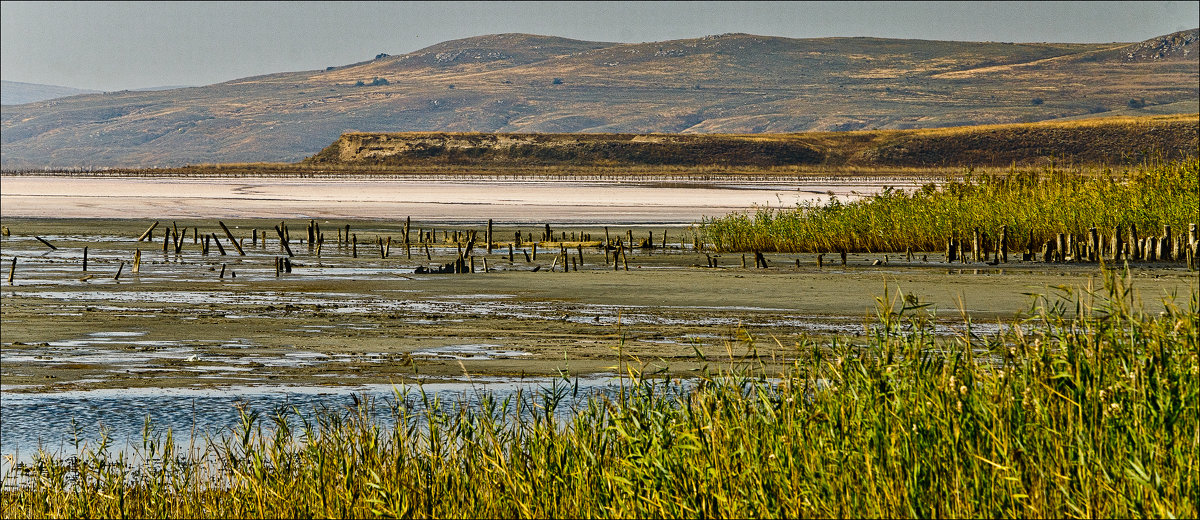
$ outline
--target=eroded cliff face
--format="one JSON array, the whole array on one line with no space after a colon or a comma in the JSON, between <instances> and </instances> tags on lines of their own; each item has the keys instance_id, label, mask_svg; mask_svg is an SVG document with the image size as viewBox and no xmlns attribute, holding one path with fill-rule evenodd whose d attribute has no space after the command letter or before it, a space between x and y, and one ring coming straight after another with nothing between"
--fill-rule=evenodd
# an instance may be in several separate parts
<instances>
[{"instance_id":1,"label":"eroded cliff face","mask_svg":"<svg viewBox=\"0 0 1200 520\"><path fill-rule=\"evenodd\" d=\"M549 134L421 132L411 133L346 133L304 164L339 166L475 166L492 167L559 166L573 167L670 166L764 167L809 166L987 166L1030 165L1044 162L1119 165L1150 159L1176 159L1195 155L1200 131L1200 116L1194 115L1087 119L1078 121L909 130L775 134L706 135L700 134Z\"/></svg>"}]
</instances>

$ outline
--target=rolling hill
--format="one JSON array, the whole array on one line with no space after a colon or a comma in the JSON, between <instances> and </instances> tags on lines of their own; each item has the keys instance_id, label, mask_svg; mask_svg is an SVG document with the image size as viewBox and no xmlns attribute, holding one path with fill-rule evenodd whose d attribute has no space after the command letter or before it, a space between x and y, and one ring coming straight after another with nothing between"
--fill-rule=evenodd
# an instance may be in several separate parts
<instances>
[{"instance_id":1,"label":"rolling hill","mask_svg":"<svg viewBox=\"0 0 1200 520\"><path fill-rule=\"evenodd\" d=\"M0 163L5 168L97 166L150 167L206 162L297 161L317 153L346 132L652 133L739 134L922 128L1043 121L1091 116L1195 113L1200 110L1200 58L1197 29L1134 43L1094 44L1023 44L853 38L794 39L737 34L642 44L619 44L520 34L491 35L445 42L415 52L314 71L267 74L208 86L155 92L120 92L71 97L3 108Z\"/></svg>"}]
</instances>

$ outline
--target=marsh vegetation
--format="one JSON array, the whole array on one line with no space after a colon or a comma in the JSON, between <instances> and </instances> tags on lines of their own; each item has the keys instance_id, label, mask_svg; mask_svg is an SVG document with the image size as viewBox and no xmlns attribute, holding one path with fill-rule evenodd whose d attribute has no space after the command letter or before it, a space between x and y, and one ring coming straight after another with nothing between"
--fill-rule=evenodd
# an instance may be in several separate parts
<instances>
[{"instance_id":1,"label":"marsh vegetation","mask_svg":"<svg viewBox=\"0 0 1200 520\"><path fill-rule=\"evenodd\" d=\"M5 517L440 517L463 516L516 517L983 516L1194 517L1200 492L1197 472L1200 393L1198 382L1198 293L1156 315L1143 312L1129 278L1107 270L1103 289L1043 295L1019 318L990 334L968 332L948 340L931 333L928 309L912 294L891 293L881 296L870 336L793 344L794 364L778 372L755 367L756 347L768 339L744 334L728 339L728 355L703 357L703 374L681 382L650 378L634 359L620 359L621 383L616 394L595 396L562 415L559 408L570 383L502 401L483 397L481 405L448 411L428 406L418 413L402 403L367 403L317 413L281 409L272 414L242 411L238 428L214 436L202 451L179 451L170 433L148 429L137 460L114 458L106 445L82 447L76 458L43 457L6 478L0 513ZM379 410L394 417L394 426L380 426Z\"/></svg>"}]
</instances>

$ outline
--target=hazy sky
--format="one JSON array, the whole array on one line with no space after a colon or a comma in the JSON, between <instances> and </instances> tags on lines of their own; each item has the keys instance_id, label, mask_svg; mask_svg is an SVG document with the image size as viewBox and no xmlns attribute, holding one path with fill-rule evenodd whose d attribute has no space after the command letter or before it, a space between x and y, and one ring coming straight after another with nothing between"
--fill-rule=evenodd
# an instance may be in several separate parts
<instances>
[{"instance_id":1,"label":"hazy sky","mask_svg":"<svg viewBox=\"0 0 1200 520\"><path fill-rule=\"evenodd\" d=\"M734 32L787 37L868 36L949 40L1025 42L1130 42L1200 26L1200 9L1195 2L963 2L846 2L782 3L562 2L271 3L5 2L0 3L0 71L3 79L105 90L171 85L201 85L272 72L316 69L371 59L377 53L401 54L447 40L492 33L523 32L598 41L637 42L668 40Z\"/></svg>"}]
</instances>

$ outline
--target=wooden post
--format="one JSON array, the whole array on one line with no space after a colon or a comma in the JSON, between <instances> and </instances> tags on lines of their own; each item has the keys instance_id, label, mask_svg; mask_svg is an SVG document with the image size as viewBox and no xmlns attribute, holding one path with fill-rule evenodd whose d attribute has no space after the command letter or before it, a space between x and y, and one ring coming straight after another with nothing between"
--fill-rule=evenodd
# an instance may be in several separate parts
<instances>
[{"instance_id":1,"label":"wooden post","mask_svg":"<svg viewBox=\"0 0 1200 520\"><path fill-rule=\"evenodd\" d=\"M543 241L552 241L552 233L550 225L546 222L543 237Z\"/></svg>"},{"instance_id":2,"label":"wooden post","mask_svg":"<svg viewBox=\"0 0 1200 520\"><path fill-rule=\"evenodd\" d=\"M513 246L516 247L521 247L522 243L521 235L522 237L521 231L520 230L514 232L514 241Z\"/></svg>"},{"instance_id":3,"label":"wooden post","mask_svg":"<svg viewBox=\"0 0 1200 520\"><path fill-rule=\"evenodd\" d=\"M972 253L972 262L979 262L980 260L981 238L979 228L975 227L973 230Z\"/></svg>"},{"instance_id":4,"label":"wooden post","mask_svg":"<svg viewBox=\"0 0 1200 520\"><path fill-rule=\"evenodd\" d=\"M816 258L816 262L819 269L823 269L823 254L818 254Z\"/></svg>"},{"instance_id":5,"label":"wooden post","mask_svg":"<svg viewBox=\"0 0 1200 520\"><path fill-rule=\"evenodd\" d=\"M746 270L747 266L746 259L746 255L743 253L741 256L741 268Z\"/></svg>"},{"instance_id":6,"label":"wooden post","mask_svg":"<svg viewBox=\"0 0 1200 520\"><path fill-rule=\"evenodd\" d=\"M199 227L194 227L193 230L193 243L194 245L198 244L199 239L198 228ZM265 236L264 238L264 246L265 244Z\"/></svg>"},{"instance_id":7,"label":"wooden post","mask_svg":"<svg viewBox=\"0 0 1200 520\"><path fill-rule=\"evenodd\" d=\"M584 262L583 257L582 245L581 244L577 244L577 249L578 265L583 265Z\"/></svg>"},{"instance_id":8,"label":"wooden post","mask_svg":"<svg viewBox=\"0 0 1200 520\"><path fill-rule=\"evenodd\" d=\"M1008 249L1008 225L1002 225L999 240L997 245L998 259L997 257L998 262L1007 263Z\"/></svg>"},{"instance_id":9,"label":"wooden post","mask_svg":"<svg viewBox=\"0 0 1200 520\"><path fill-rule=\"evenodd\" d=\"M1097 227L1090 227L1089 231L1090 247L1089 245L1088 260L1091 262L1099 262L1101 255L1100 238Z\"/></svg>"},{"instance_id":10,"label":"wooden post","mask_svg":"<svg viewBox=\"0 0 1200 520\"><path fill-rule=\"evenodd\" d=\"M252 247L257 247L258 245L258 233L256 228L252 230ZM340 237L340 232L339 234L339 239Z\"/></svg>"},{"instance_id":11,"label":"wooden post","mask_svg":"<svg viewBox=\"0 0 1200 520\"><path fill-rule=\"evenodd\" d=\"M225 233L228 239L234 246L238 252L240 256L245 256L244 251L241 246L231 232L223 222L219 221L218 223ZM222 255L224 252L222 249Z\"/></svg>"},{"instance_id":12,"label":"wooden post","mask_svg":"<svg viewBox=\"0 0 1200 520\"><path fill-rule=\"evenodd\" d=\"M154 229L159 225L159 221L155 221L144 233L136 239L140 242L152 237L151 233L155 230Z\"/></svg>"},{"instance_id":13,"label":"wooden post","mask_svg":"<svg viewBox=\"0 0 1200 520\"><path fill-rule=\"evenodd\" d=\"M537 242L533 242L532 245L532 258L535 262L536 261L537 253Z\"/></svg>"},{"instance_id":14,"label":"wooden post","mask_svg":"<svg viewBox=\"0 0 1200 520\"><path fill-rule=\"evenodd\" d=\"M276 230L280 240L281 249L285 251L289 258L295 256L290 248L289 242L287 238L287 231L280 226L275 226L274 230Z\"/></svg>"},{"instance_id":15,"label":"wooden post","mask_svg":"<svg viewBox=\"0 0 1200 520\"><path fill-rule=\"evenodd\" d=\"M1141 260L1143 256L1141 249L1141 245L1138 234L1136 224L1131 224L1129 241L1130 251L1130 256L1132 260Z\"/></svg>"},{"instance_id":16,"label":"wooden post","mask_svg":"<svg viewBox=\"0 0 1200 520\"><path fill-rule=\"evenodd\" d=\"M126 263L122 260L116 273L114 277L114 280L119 280L119 278L122 273L123 268L125 264ZM10 283L11 281L11 271L10 273ZM15 264L15 258L14 260L14 266Z\"/></svg>"},{"instance_id":17,"label":"wooden post","mask_svg":"<svg viewBox=\"0 0 1200 520\"><path fill-rule=\"evenodd\" d=\"M1172 246L1172 242L1173 238L1171 232L1171 227L1168 225L1164 225L1164 231L1162 236L1159 241L1160 247L1160 252L1158 256L1161 261L1169 261L1174 260L1174 249Z\"/></svg>"},{"instance_id":18,"label":"wooden post","mask_svg":"<svg viewBox=\"0 0 1200 520\"><path fill-rule=\"evenodd\" d=\"M17 262L17 257L13 256L10 267L10 271L7 278L8 285L12 285L14 280L15 269Z\"/></svg>"},{"instance_id":19,"label":"wooden post","mask_svg":"<svg viewBox=\"0 0 1200 520\"><path fill-rule=\"evenodd\" d=\"M1110 257L1112 261L1117 262L1121 260L1123 246L1122 241L1122 230L1120 225L1118 224L1114 229L1111 239L1111 253Z\"/></svg>"},{"instance_id":20,"label":"wooden post","mask_svg":"<svg viewBox=\"0 0 1200 520\"><path fill-rule=\"evenodd\" d=\"M427 259L427 261L431 261L431 256L428 242L424 242L424 251L426 255Z\"/></svg>"},{"instance_id":21,"label":"wooden post","mask_svg":"<svg viewBox=\"0 0 1200 520\"><path fill-rule=\"evenodd\" d=\"M483 257L482 259L484 271L485 274L489 272L490 271L487 259L487 257Z\"/></svg>"},{"instance_id":22,"label":"wooden post","mask_svg":"<svg viewBox=\"0 0 1200 520\"><path fill-rule=\"evenodd\" d=\"M52 250L57 250L57 247L52 244L39 236L35 236L35 240L36 239L48 247Z\"/></svg>"},{"instance_id":23,"label":"wooden post","mask_svg":"<svg viewBox=\"0 0 1200 520\"><path fill-rule=\"evenodd\" d=\"M168 253L168 248L170 244L170 237L171 231L169 228L165 230L162 251L164 255Z\"/></svg>"},{"instance_id":24,"label":"wooden post","mask_svg":"<svg viewBox=\"0 0 1200 520\"><path fill-rule=\"evenodd\" d=\"M221 255L224 256L227 254L220 242L215 233L211 233L212 241L216 244Z\"/></svg>"},{"instance_id":25,"label":"wooden post","mask_svg":"<svg viewBox=\"0 0 1200 520\"><path fill-rule=\"evenodd\" d=\"M842 267L846 266L847 260L847 254L845 250L843 248L840 252L841 265L844 266Z\"/></svg>"},{"instance_id":26,"label":"wooden post","mask_svg":"<svg viewBox=\"0 0 1200 520\"><path fill-rule=\"evenodd\" d=\"M513 263L514 259L514 251L513 244L510 243L508 246L508 259L509 263Z\"/></svg>"},{"instance_id":27,"label":"wooden post","mask_svg":"<svg viewBox=\"0 0 1200 520\"><path fill-rule=\"evenodd\" d=\"M486 248L486 252L490 254L492 253L493 243L493 220L489 218L487 225L485 233L485 240L487 244Z\"/></svg>"},{"instance_id":28,"label":"wooden post","mask_svg":"<svg viewBox=\"0 0 1200 520\"><path fill-rule=\"evenodd\" d=\"M1067 250L1069 241L1066 234L1062 233L1058 233L1056 236L1055 261L1058 262L1064 262L1066 259Z\"/></svg>"},{"instance_id":29,"label":"wooden post","mask_svg":"<svg viewBox=\"0 0 1200 520\"><path fill-rule=\"evenodd\" d=\"M220 279L223 279L226 269L226 264L224 263L223 262L219 276Z\"/></svg>"},{"instance_id":30,"label":"wooden post","mask_svg":"<svg viewBox=\"0 0 1200 520\"><path fill-rule=\"evenodd\" d=\"M606 252L606 262L607 260L607 249L609 248L610 240L609 230L607 226L605 226L605 236L604 245Z\"/></svg>"},{"instance_id":31,"label":"wooden post","mask_svg":"<svg viewBox=\"0 0 1200 520\"><path fill-rule=\"evenodd\" d=\"M624 251L621 253L622 259L623 267L625 271L629 271L628 259L627 255Z\"/></svg>"},{"instance_id":32,"label":"wooden post","mask_svg":"<svg viewBox=\"0 0 1200 520\"><path fill-rule=\"evenodd\" d=\"M132 273L140 273L140 268L141 254L140 249L136 249L135 252L132 268Z\"/></svg>"},{"instance_id":33,"label":"wooden post","mask_svg":"<svg viewBox=\"0 0 1200 520\"><path fill-rule=\"evenodd\" d=\"M83 272L86 272L87 270L88 250L88 246L85 246L83 250L82 269Z\"/></svg>"}]
</instances>

